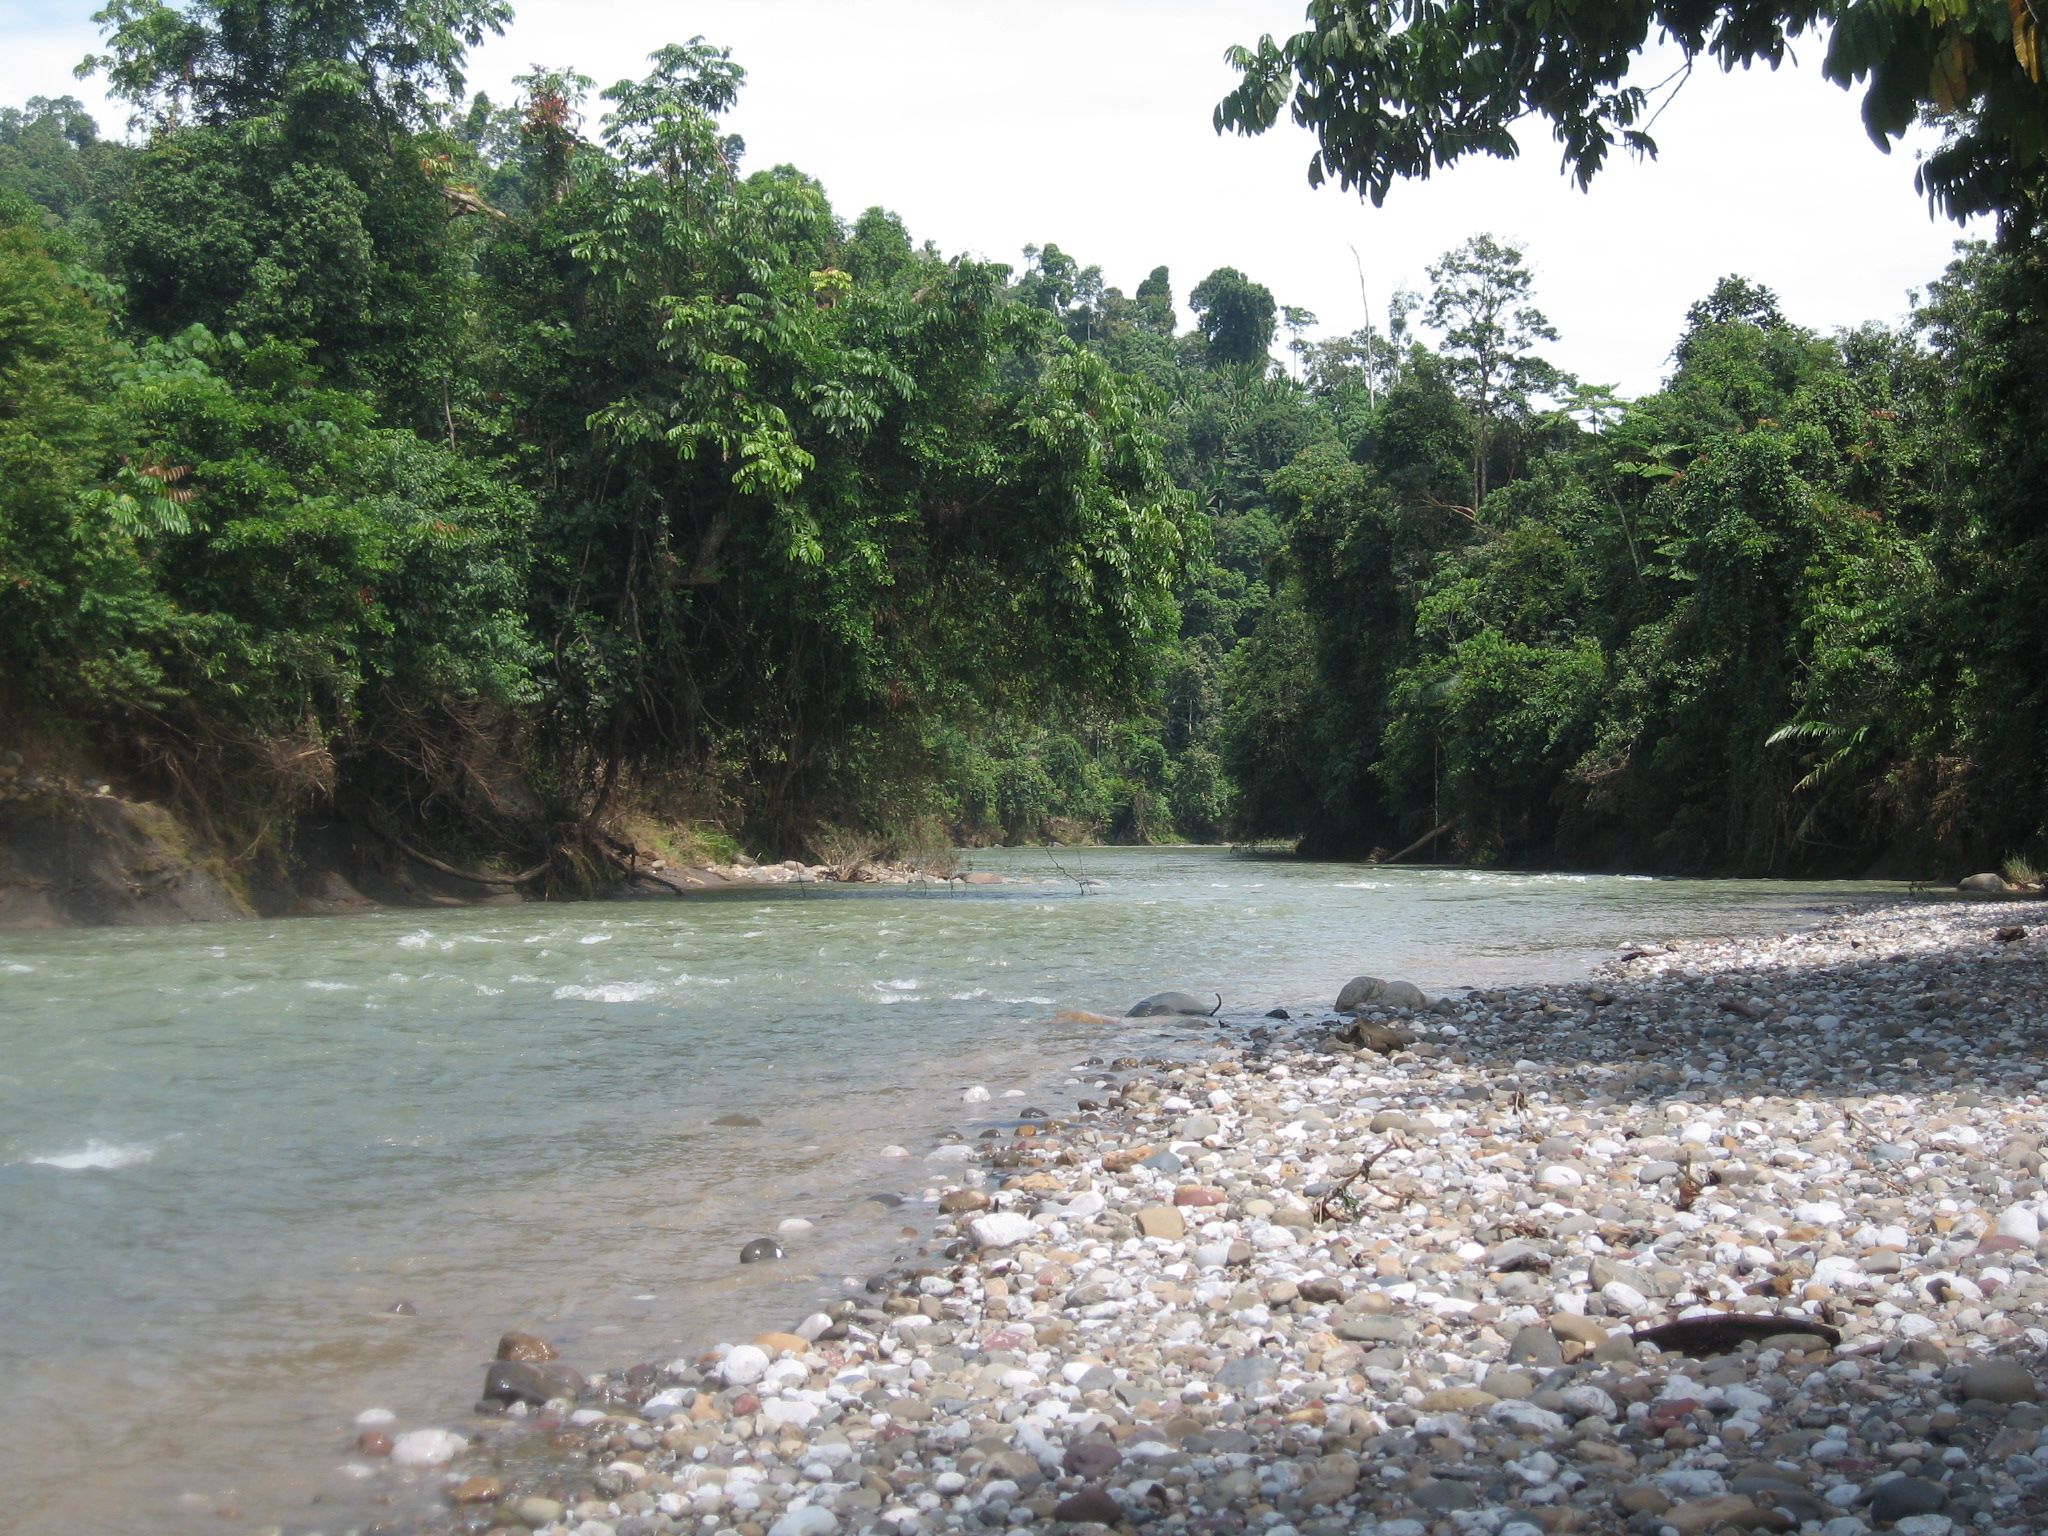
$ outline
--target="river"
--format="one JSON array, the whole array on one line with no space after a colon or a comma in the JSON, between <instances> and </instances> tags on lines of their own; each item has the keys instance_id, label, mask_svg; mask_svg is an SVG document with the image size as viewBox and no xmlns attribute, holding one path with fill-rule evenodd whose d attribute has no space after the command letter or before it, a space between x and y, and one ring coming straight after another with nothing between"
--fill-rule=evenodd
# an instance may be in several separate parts
<instances>
[{"instance_id":1,"label":"river","mask_svg":"<svg viewBox=\"0 0 2048 1536\"><path fill-rule=\"evenodd\" d=\"M360 1521L370 1487L348 1455L357 1411L385 1406L403 1427L463 1424L500 1330L539 1331L584 1369L673 1356L791 1322L839 1287L911 1250L935 1171L922 1158L938 1139L1037 1107L1071 1110L1082 1057L1157 1044L1159 1027L1048 1024L1064 1008L1113 1012L1163 986L1220 992L1230 1012L1326 1003L1353 973L1408 977L1430 989L1569 976L1627 941L1783 927L1845 902L1895 896L1898 888L1404 870L1172 849L983 852L971 862L1015 882L958 889L741 890L668 901L418 911L176 928L0 936L0 1484L17 1529L78 1533L343 1529ZM793 1217L812 1222L780 1264L737 1266L738 1248Z\"/></svg>"}]
</instances>

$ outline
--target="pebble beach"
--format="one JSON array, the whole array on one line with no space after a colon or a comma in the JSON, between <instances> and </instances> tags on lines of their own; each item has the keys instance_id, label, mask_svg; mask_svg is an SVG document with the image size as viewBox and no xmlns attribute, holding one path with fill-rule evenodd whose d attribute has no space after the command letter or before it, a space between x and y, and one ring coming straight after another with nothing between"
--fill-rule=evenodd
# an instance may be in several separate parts
<instances>
[{"instance_id":1,"label":"pebble beach","mask_svg":"<svg viewBox=\"0 0 2048 1536\"><path fill-rule=\"evenodd\" d=\"M1798 933L1625 949L1582 982L1425 998L1368 986L1355 1012L1189 1018L1176 1054L1078 1062L1061 1098L924 1156L923 1256L800 1318L695 1356L586 1375L529 1335L507 1335L474 1421L413 1427L374 1411L359 1424L353 1464L398 1504L431 1493L435 1512L386 1527L555 1536L812 1536L1062 1527L1303 1536L1500 1536L1737 1531L2013 1536L2048 1530L2048 1028L2048 902L1920 902L1844 913Z\"/></svg>"}]
</instances>

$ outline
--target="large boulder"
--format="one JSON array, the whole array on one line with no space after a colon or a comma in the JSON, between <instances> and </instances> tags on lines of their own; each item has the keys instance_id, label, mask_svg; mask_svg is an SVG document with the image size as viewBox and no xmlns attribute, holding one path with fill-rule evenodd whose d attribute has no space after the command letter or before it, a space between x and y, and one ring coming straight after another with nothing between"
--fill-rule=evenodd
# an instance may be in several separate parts
<instances>
[{"instance_id":1,"label":"large boulder","mask_svg":"<svg viewBox=\"0 0 2048 1536\"><path fill-rule=\"evenodd\" d=\"M1165 991L1144 998L1129 1009L1125 1017L1130 1018L1181 1016L1208 1017L1219 1013L1222 1003L1221 994L1212 994L1210 999L1198 998L1184 991Z\"/></svg>"},{"instance_id":2,"label":"large boulder","mask_svg":"<svg viewBox=\"0 0 2048 1536\"><path fill-rule=\"evenodd\" d=\"M1340 992L1334 1006L1337 1012L1355 1012L1373 1006L1412 1009L1428 1008L1431 999L1411 982L1362 975L1352 978Z\"/></svg>"},{"instance_id":3,"label":"large boulder","mask_svg":"<svg viewBox=\"0 0 2048 1536\"><path fill-rule=\"evenodd\" d=\"M2010 893L2014 888L1998 873L1980 873L1967 876L1958 883L1958 891L1963 894L1981 896L1996 896Z\"/></svg>"}]
</instances>

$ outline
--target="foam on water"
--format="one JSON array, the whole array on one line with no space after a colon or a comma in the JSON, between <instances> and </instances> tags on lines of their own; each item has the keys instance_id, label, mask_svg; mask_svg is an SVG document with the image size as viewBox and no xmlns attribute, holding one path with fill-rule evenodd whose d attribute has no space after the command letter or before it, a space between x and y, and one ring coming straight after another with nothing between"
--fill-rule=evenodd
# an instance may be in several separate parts
<instances>
[{"instance_id":1,"label":"foam on water","mask_svg":"<svg viewBox=\"0 0 2048 1536\"><path fill-rule=\"evenodd\" d=\"M19 1160L26 1165L47 1167L67 1171L107 1171L121 1169L149 1162L156 1156L157 1147L144 1143L122 1145L94 1138L78 1149L28 1157Z\"/></svg>"},{"instance_id":2,"label":"foam on water","mask_svg":"<svg viewBox=\"0 0 2048 1536\"><path fill-rule=\"evenodd\" d=\"M651 982L623 982L590 986L570 984L556 987L551 995L557 1000L575 1000L608 1003L625 1003L643 1001L658 996L663 990L659 984Z\"/></svg>"}]
</instances>

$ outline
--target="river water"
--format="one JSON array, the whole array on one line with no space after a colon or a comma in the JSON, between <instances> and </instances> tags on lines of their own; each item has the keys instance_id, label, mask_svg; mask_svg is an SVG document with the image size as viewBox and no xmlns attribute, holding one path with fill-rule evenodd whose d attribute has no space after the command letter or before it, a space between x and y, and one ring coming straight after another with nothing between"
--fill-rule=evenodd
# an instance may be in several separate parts
<instances>
[{"instance_id":1,"label":"river water","mask_svg":"<svg viewBox=\"0 0 2048 1536\"><path fill-rule=\"evenodd\" d=\"M0 936L0 1483L13 1529L75 1532L347 1529L375 1487L348 1456L357 1411L387 1406L404 1427L463 1424L500 1330L536 1330L586 1370L674 1356L792 1322L831 1292L913 1249L937 1140L1037 1107L1071 1110L1082 1057L1157 1044L1159 1027L1048 1023L1062 1009L1113 1012L1163 986L1221 992L1231 1012L1327 1002L1353 973L1408 977L1430 989L1569 976L1626 941L1782 927L1897 888L1389 870L1181 849L984 852L971 862L1014 883L958 889L743 890L670 901L443 910L225 925ZM791 1217L812 1221L780 1264L737 1266L739 1246Z\"/></svg>"}]
</instances>

